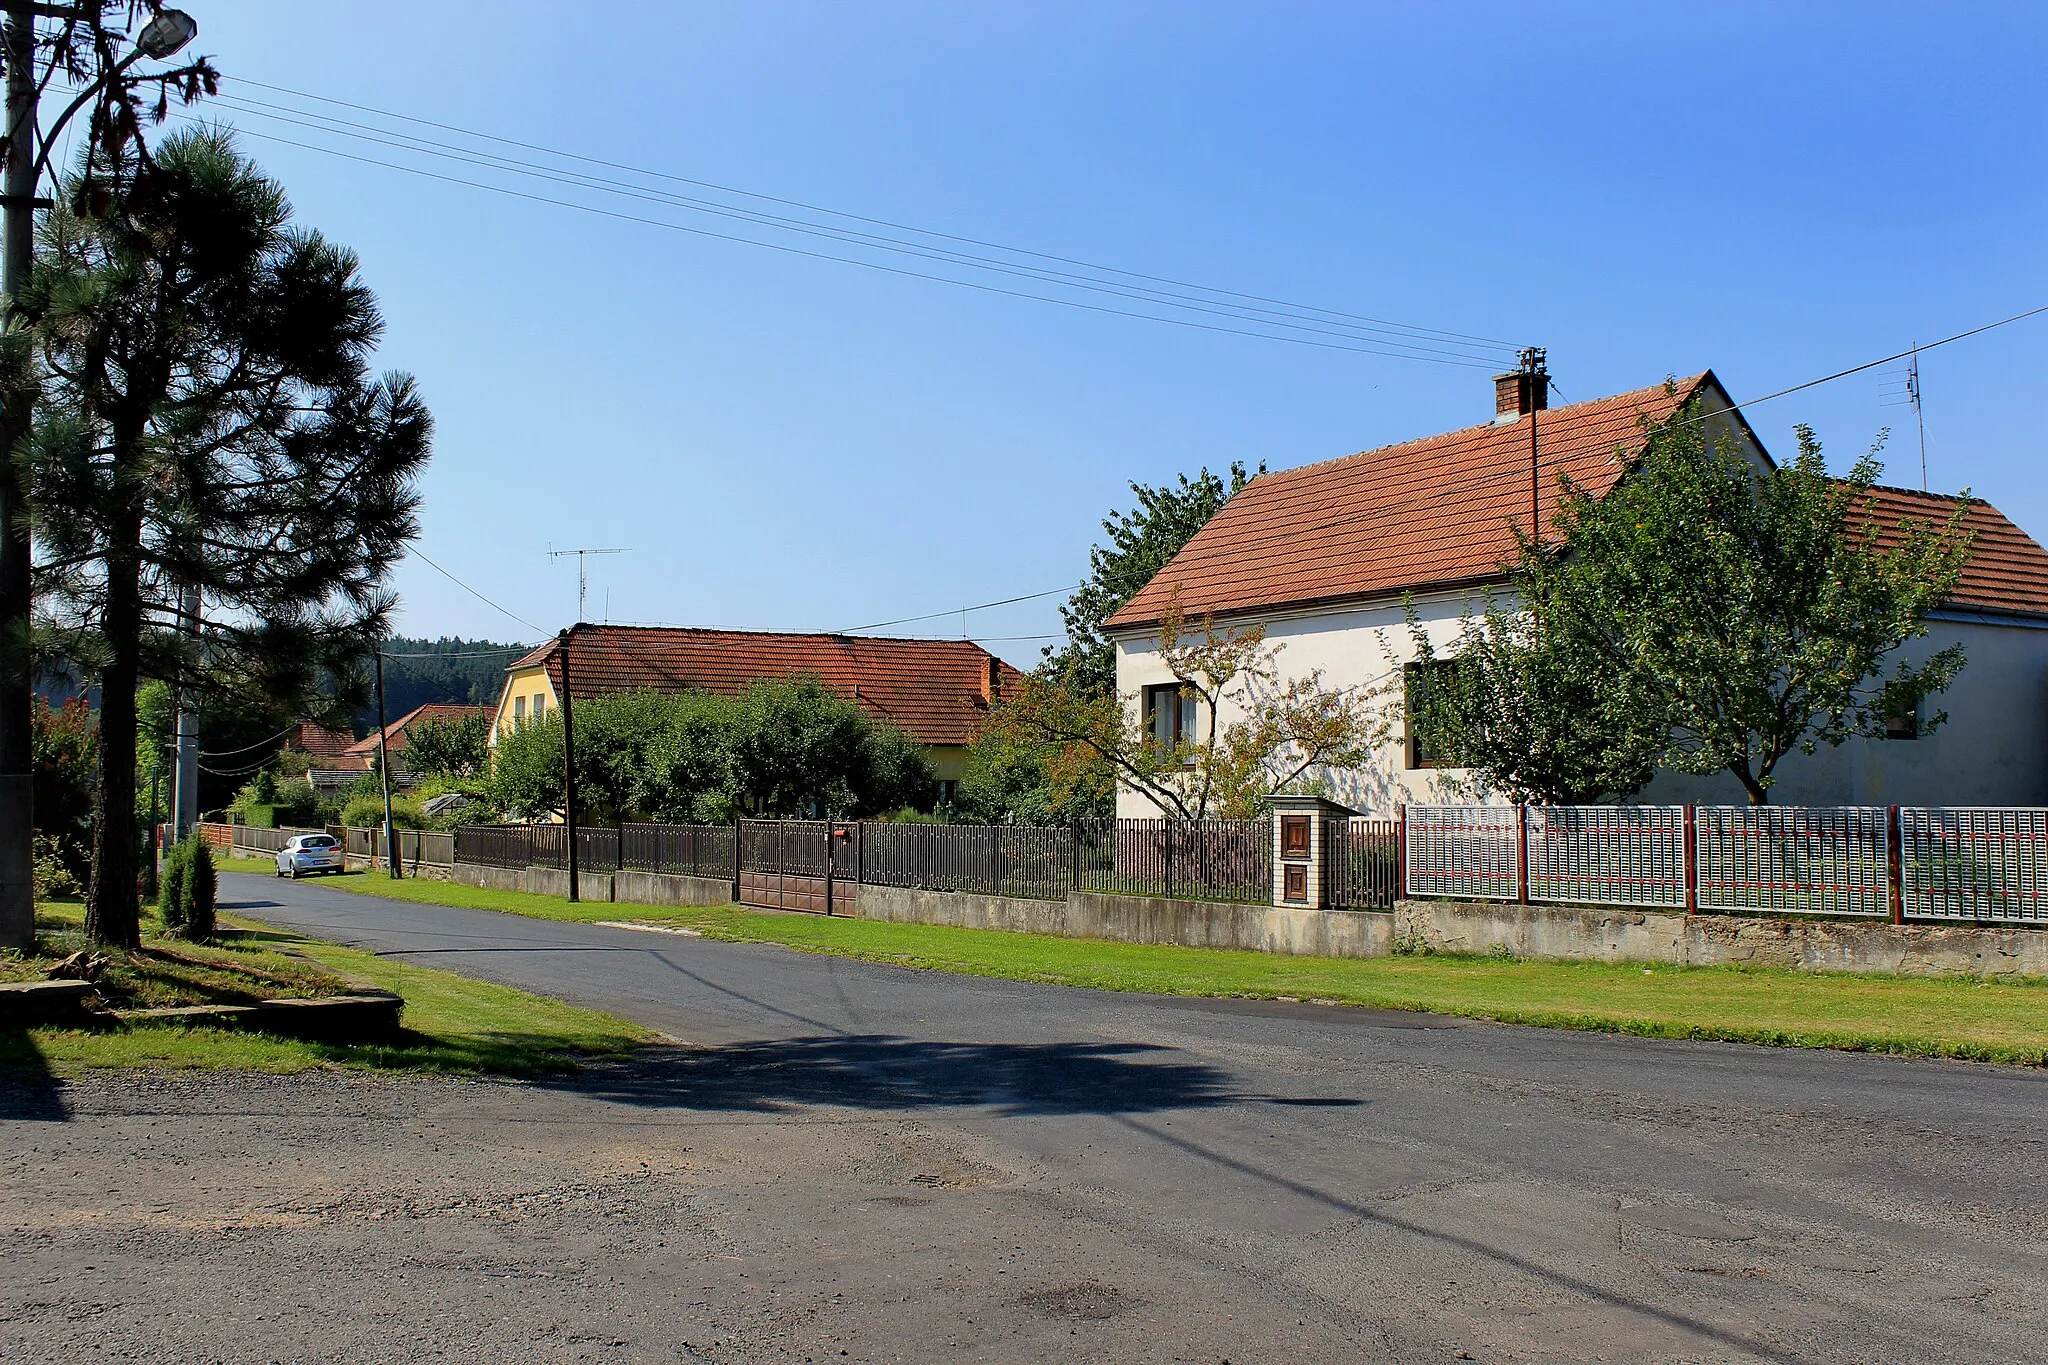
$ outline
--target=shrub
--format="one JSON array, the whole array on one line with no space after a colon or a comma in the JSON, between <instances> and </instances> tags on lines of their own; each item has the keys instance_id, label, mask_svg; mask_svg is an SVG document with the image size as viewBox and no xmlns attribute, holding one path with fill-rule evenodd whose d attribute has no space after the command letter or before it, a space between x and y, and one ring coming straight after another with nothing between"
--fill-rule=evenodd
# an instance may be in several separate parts
<instances>
[{"instance_id":1,"label":"shrub","mask_svg":"<svg viewBox=\"0 0 2048 1365\"><path fill-rule=\"evenodd\" d=\"M187 858L185 883L187 898L181 933L188 939L197 942L210 941L214 936L216 925L217 879L211 846L194 834L185 841L193 846Z\"/></svg>"},{"instance_id":2,"label":"shrub","mask_svg":"<svg viewBox=\"0 0 2048 1365\"><path fill-rule=\"evenodd\" d=\"M72 870L75 860L54 836L38 833L34 837L34 858L32 870L34 900L38 902L57 900L78 900L83 890Z\"/></svg>"},{"instance_id":3,"label":"shrub","mask_svg":"<svg viewBox=\"0 0 2048 1365\"><path fill-rule=\"evenodd\" d=\"M358 796L350 798L342 809L340 823L351 828L380 828L384 820L384 808L381 795L377 797ZM424 827L425 821L416 798L393 796L391 812L393 825L398 829L416 830Z\"/></svg>"},{"instance_id":4,"label":"shrub","mask_svg":"<svg viewBox=\"0 0 2048 1365\"><path fill-rule=\"evenodd\" d=\"M171 847L166 854L160 879L159 912L167 930L193 941L208 941L214 936L216 922L217 876L211 848L199 835L193 834Z\"/></svg>"}]
</instances>

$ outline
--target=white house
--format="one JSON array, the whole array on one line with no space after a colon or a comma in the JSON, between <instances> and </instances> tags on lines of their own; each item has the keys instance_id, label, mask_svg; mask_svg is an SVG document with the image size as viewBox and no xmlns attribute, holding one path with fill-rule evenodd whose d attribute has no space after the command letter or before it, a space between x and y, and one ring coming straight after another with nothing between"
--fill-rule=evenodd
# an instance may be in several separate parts
<instances>
[{"instance_id":1,"label":"white house","mask_svg":"<svg viewBox=\"0 0 2048 1365\"><path fill-rule=\"evenodd\" d=\"M1264 625L1282 674L1320 669L1331 687L1399 686L1403 665L1413 659L1403 599L1410 596L1434 646L1450 646L1489 589L1499 592L1513 547L1512 527L1551 523L1560 471L1597 497L1612 489L1640 444L1640 419L1661 420L1698 397L1714 443L1732 443L1761 463L1770 458L1713 374L1549 410L1543 375L1519 372L1496 379L1496 418L1492 423L1317 464L1261 475L1232 499L1140 593L1106 623L1117 650L1119 688L1164 734L1200 720L1173 702L1173 677L1157 654L1156 625L1175 597L1188 617ZM1986 502L1969 510L1974 550L1956 591L1914 650L1930 652L1960 641L1969 663L1938 703L1950 721L1930 734L1906 723L1892 739L1858 741L1781 761L1772 800L1786 804L2048 805L2048 552ZM1395 804L1460 798L1470 774L1434 766L1411 738L1396 733L1367 768L1326 773L1331 796L1369 814L1389 813ZM1645 802L1743 802L1736 779L1663 773L1640 796ZM1915 515L1944 519L1954 499L1883 487L1873 491L1865 513L1886 526ZM1118 796L1119 816L1157 815L1148 798L1127 790Z\"/></svg>"}]
</instances>

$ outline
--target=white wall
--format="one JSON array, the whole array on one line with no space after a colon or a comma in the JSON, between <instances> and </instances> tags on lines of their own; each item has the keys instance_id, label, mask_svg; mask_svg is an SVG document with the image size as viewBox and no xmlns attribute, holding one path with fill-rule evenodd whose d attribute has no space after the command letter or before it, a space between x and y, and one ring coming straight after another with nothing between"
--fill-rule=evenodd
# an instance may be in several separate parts
<instances>
[{"instance_id":1,"label":"white wall","mask_svg":"<svg viewBox=\"0 0 2048 1365\"><path fill-rule=\"evenodd\" d=\"M1321 669L1326 687L1383 689L1393 708L1391 734L1368 768L1321 772L1332 798L1367 814L1390 815L1397 804L1468 799L1444 783L1470 783L1464 770L1406 769L1404 732L1398 718L1402 666L1416 657L1402 603L1397 600L1342 608L1275 615L1265 620L1267 645L1279 647L1273 663L1284 679ZM1155 635L1127 635L1116 638L1118 687L1135 715L1146 686L1175 681L1159 654ZM1475 617L1484 610L1484 598L1475 590L1416 597L1414 609L1434 649L1444 650L1459 637L1467 611ZM1124 818L1154 818L1158 813L1149 799L1138 792L1119 789L1116 813ZM1225 704L1220 719L1226 726L1242 716L1242 708Z\"/></svg>"},{"instance_id":2,"label":"white wall","mask_svg":"<svg viewBox=\"0 0 2048 1365\"><path fill-rule=\"evenodd\" d=\"M1795 752L1779 762L1770 799L1780 805L2048 805L2048 623L1956 616L1930 622L1929 636L1906 647L1905 656L1917 660L1951 644L1961 643L1969 660L1947 692L1922 702L1923 717L1944 710L1949 718L1939 729L1912 740L1851 740L1838 748L1820 747L1811 757ZM1707 777L1664 772L1638 798L1645 803L1744 804L1748 798L1730 773Z\"/></svg>"},{"instance_id":3,"label":"white wall","mask_svg":"<svg viewBox=\"0 0 2048 1365\"><path fill-rule=\"evenodd\" d=\"M1924 704L1923 715L1947 711L1947 723L1916 740L1857 740L1807 756L1794 752L1779 763L1771 800L1784 805L2048 805L2048 625L1985 617L1950 617L1933 622L1928 637L1909 646L1909 657L1921 658L1952 643L1962 643L1969 661L1947 693ZM1400 666L1415 657L1401 603L1391 602L1276 616L1267 621L1267 642L1281 646L1274 663L1284 677L1322 668L1326 685L1370 688L1392 682L1386 698L1398 704ZM1399 720L1367 768L1322 773L1332 798L1370 815L1391 815L1396 804L1502 799L1483 790L1466 769L1408 769ZM1733 775L1697 776L1665 772L1636 799L1648 804L1744 804L1747 798ZM1135 711L1144 686L1173 681L1150 636L1128 636L1117 639L1118 687ZM1459 635L1466 610L1477 616L1484 604L1476 591L1417 598L1416 611L1434 649L1446 651ZM1158 815L1149 799L1134 791L1119 791L1116 813L1129 819ZM1221 719L1227 725L1241 713L1226 705Z\"/></svg>"}]
</instances>

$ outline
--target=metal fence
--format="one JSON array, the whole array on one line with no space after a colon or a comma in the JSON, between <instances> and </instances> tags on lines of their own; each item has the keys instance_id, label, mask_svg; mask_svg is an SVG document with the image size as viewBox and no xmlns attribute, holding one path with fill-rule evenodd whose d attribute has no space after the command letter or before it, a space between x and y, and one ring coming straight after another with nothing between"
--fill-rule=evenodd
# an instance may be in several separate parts
<instances>
[{"instance_id":1,"label":"metal fence","mask_svg":"<svg viewBox=\"0 0 2048 1365\"><path fill-rule=\"evenodd\" d=\"M870 884L1038 899L1062 899L1075 883L1076 832L1070 827L985 826L861 823L854 828L856 877Z\"/></svg>"},{"instance_id":2,"label":"metal fence","mask_svg":"<svg viewBox=\"0 0 2048 1365\"><path fill-rule=\"evenodd\" d=\"M1883 807L1796 808L1792 807L1702 806L1695 808L1697 905L1702 910L1842 916L1885 917L1891 912L1889 815Z\"/></svg>"},{"instance_id":3,"label":"metal fence","mask_svg":"<svg viewBox=\"0 0 2048 1365\"><path fill-rule=\"evenodd\" d=\"M1574 904L1627 905L1682 909L1687 905L1686 807L1680 806L1648 807L1530 807L1526 811L1526 865L1530 899Z\"/></svg>"},{"instance_id":4,"label":"metal fence","mask_svg":"<svg viewBox=\"0 0 2048 1365\"><path fill-rule=\"evenodd\" d=\"M1391 908L1401 893L1401 821L1356 817L1330 817L1323 821L1324 855L1323 905L1333 909L1376 910Z\"/></svg>"},{"instance_id":5,"label":"metal fence","mask_svg":"<svg viewBox=\"0 0 2048 1365\"><path fill-rule=\"evenodd\" d=\"M627 824L620 831L619 865L627 870L706 877L730 878L734 867L735 828L731 825L675 825Z\"/></svg>"},{"instance_id":6,"label":"metal fence","mask_svg":"<svg viewBox=\"0 0 2048 1365\"><path fill-rule=\"evenodd\" d=\"M1127 819L1085 822L1074 828L1079 891L1238 903L1270 903L1273 893L1272 820L1255 818L1193 821Z\"/></svg>"},{"instance_id":7,"label":"metal fence","mask_svg":"<svg viewBox=\"0 0 2048 1365\"><path fill-rule=\"evenodd\" d=\"M1905 808L1900 811L1902 911L1909 918L2036 924L2048 922L2048 810L2037 808Z\"/></svg>"},{"instance_id":8,"label":"metal fence","mask_svg":"<svg viewBox=\"0 0 2048 1365\"><path fill-rule=\"evenodd\" d=\"M1520 896L1520 835L1517 809L1503 806L1416 806L1406 809L1406 883L1407 895L1512 900Z\"/></svg>"}]
</instances>

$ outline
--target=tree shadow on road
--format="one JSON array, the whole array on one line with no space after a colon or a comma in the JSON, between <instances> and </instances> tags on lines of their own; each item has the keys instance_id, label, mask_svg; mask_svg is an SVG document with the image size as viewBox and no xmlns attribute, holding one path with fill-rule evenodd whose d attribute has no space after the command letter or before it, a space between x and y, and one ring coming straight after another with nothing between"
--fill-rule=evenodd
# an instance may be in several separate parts
<instances>
[{"instance_id":1,"label":"tree shadow on road","mask_svg":"<svg viewBox=\"0 0 2048 1365\"><path fill-rule=\"evenodd\" d=\"M1235 1087L1228 1073L1206 1064L1173 1059L1171 1048L1135 1043L1010 1044L925 1041L892 1035L817 1035L705 1049L671 1049L642 1053L632 1061L596 1066L542 1084L616 1102L660 1108L766 1112L804 1104L883 1111L973 1106L1003 1116L1134 1113L1261 1103L1342 1107L1364 1102L1340 1098L1291 1098L1249 1093Z\"/></svg>"},{"instance_id":2,"label":"tree shadow on road","mask_svg":"<svg viewBox=\"0 0 2048 1365\"><path fill-rule=\"evenodd\" d=\"M26 1028L0 1028L0 1120L63 1122L70 1118L61 1082L53 1073L44 1055Z\"/></svg>"}]
</instances>

